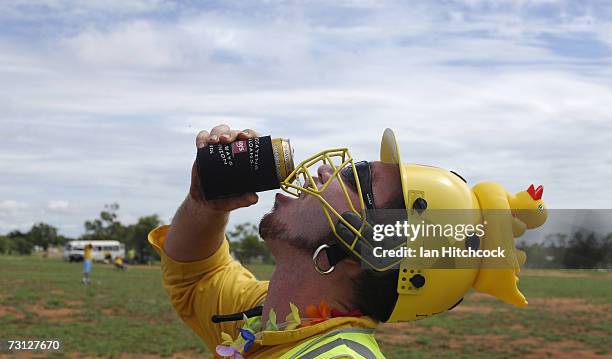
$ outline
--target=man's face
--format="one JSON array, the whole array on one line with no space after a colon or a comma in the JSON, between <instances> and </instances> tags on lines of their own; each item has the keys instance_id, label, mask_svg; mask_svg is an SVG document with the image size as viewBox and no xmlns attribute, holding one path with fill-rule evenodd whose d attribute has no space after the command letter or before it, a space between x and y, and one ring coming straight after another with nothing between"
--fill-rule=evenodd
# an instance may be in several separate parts
<instances>
[{"instance_id":1,"label":"man's face","mask_svg":"<svg viewBox=\"0 0 612 359\"><path fill-rule=\"evenodd\" d=\"M272 211L264 216L260 224L260 234L265 241L275 240L288 241L292 246L306 250L311 253L317 247L327 239L332 237L332 232L322 206L318 198L309 194L302 192L299 198L292 197L278 193ZM394 164L388 164L380 162L371 162L372 186L376 207L380 208L394 197L401 194L401 186L398 166ZM350 205L343 191L338 178L333 178L326 190L322 192L321 196L340 214L350 210ZM329 165L322 165L317 170L317 175L313 177L318 189L333 175L333 168ZM347 188L350 200L357 211L361 211L361 207L357 189L343 177L343 182ZM332 215L332 219L336 222L337 218Z\"/></svg>"}]
</instances>

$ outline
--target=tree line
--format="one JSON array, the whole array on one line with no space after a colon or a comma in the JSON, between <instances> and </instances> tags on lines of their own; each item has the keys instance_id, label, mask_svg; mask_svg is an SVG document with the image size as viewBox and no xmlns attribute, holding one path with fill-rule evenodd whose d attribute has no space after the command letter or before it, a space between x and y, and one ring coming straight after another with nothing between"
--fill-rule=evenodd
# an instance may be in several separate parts
<instances>
[{"instance_id":1,"label":"tree line","mask_svg":"<svg viewBox=\"0 0 612 359\"><path fill-rule=\"evenodd\" d=\"M233 256L242 263L247 264L254 262L254 261L269 264L274 264L273 258L267 247L259 235L258 227L255 225L248 222L246 223L238 224L226 234L229 240L230 246L230 250Z\"/></svg>"},{"instance_id":2,"label":"tree line","mask_svg":"<svg viewBox=\"0 0 612 359\"><path fill-rule=\"evenodd\" d=\"M72 238L60 235L57 228L49 224L42 222L34 224L29 231L25 232L15 230L5 235L0 235L0 254L31 255L37 246L45 252L50 247L62 247L68 242L74 240L94 241L99 240L116 240L124 244L128 252L134 250L136 262L147 262L152 259L159 259L158 255L148 243L147 236L150 231L163 223L157 214L140 217L136 223L126 225L120 222L118 218L119 204L114 203L106 205L97 218L84 222L84 232L79 238ZM249 223L237 224L227 235L230 240L230 249L235 258L244 263L256 261L264 263L273 263L272 257L258 234L257 226Z\"/></svg>"},{"instance_id":3,"label":"tree line","mask_svg":"<svg viewBox=\"0 0 612 359\"><path fill-rule=\"evenodd\" d=\"M537 243L528 243L521 241L516 247L526 252L527 256L526 268L552 268L575 269L588 269L603 268L612 269L612 232L605 235L601 235L588 231L577 231L570 235L561 233L551 234L546 236L544 241Z\"/></svg>"},{"instance_id":4,"label":"tree line","mask_svg":"<svg viewBox=\"0 0 612 359\"><path fill-rule=\"evenodd\" d=\"M125 225L118 220L119 205L116 203L105 205L98 218L84 222L85 231L79 238L72 238L60 235L57 228L49 224L42 222L34 224L29 231L25 232L14 230L4 236L0 235L0 254L7 254L30 255L37 246L44 251L53 246L62 246L73 240L116 240L124 244L127 250L133 250L137 261L143 262L155 258L158 254L147 244L147 234L162 223L157 214L140 217L136 223Z\"/></svg>"}]
</instances>

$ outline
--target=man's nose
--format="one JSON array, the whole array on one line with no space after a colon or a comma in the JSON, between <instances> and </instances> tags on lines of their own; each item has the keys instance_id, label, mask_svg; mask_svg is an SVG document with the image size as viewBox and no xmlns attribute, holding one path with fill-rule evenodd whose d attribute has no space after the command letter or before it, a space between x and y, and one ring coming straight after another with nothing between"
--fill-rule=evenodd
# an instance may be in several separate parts
<instances>
[{"instance_id":1,"label":"man's nose","mask_svg":"<svg viewBox=\"0 0 612 359\"><path fill-rule=\"evenodd\" d=\"M321 165L317 170L317 173L320 181L322 182L320 183L325 183L332 175L334 171L332 167L328 164L323 164L325 165Z\"/></svg>"}]
</instances>

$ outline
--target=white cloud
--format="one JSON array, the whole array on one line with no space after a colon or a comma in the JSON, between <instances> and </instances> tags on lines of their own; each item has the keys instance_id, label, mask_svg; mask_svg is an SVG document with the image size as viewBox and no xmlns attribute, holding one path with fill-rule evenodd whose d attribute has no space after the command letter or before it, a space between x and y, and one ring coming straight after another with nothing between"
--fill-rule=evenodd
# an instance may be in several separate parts
<instances>
[{"instance_id":1,"label":"white cloud","mask_svg":"<svg viewBox=\"0 0 612 359\"><path fill-rule=\"evenodd\" d=\"M106 32L91 28L68 40L69 45L73 47L79 58L91 66L114 67L130 67L134 66L161 67L175 65L179 59L178 54L173 47L172 38L167 36L154 25L145 21L135 21L118 27Z\"/></svg>"},{"instance_id":2,"label":"white cloud","mask_svg":"<svg viewBox=\"0 0 612 359\"><path fill-rule=\"evenodd\" d=\"M23 210L28 208L30 206L26 203L21 201L9 200L5 200L0 202L0 212L13 212Z\"/></svg>"},{"instance_id":3,"label":"white cloud","mask_svg":"<svg viewBox=\"0 0 612 359\"><path fill-rule=\"evenodd\" d=\"M29 21L38 21L62 19L67 20L78 18L133 15L146 14L172 10L175 6L172 2L163 0L134 0L128 1L114 0L81 1L63 0L14 0L16 1L3 2L0 17L12 20Z\"/></svg>"},{"instance_id":4,"label":"white cloud","mask_svg":"<svg viewBox=\"0 0 612 359\"><path fill-rule=\"evenodd\" d=\"M69 202L62 200L52 200L48 202L48 204L47 208L52 211L61 211L66 210L69 206Z\"/></svg>"}]
</instances>

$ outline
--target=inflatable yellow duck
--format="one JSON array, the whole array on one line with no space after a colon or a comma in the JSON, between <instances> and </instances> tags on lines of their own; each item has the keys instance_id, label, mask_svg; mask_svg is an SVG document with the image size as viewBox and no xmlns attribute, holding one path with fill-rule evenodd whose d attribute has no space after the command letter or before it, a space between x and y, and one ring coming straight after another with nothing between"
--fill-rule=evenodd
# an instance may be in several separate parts
<instances>
[{"instance_id":1,"label":"inflatable yellow duck","mask_svg":"<svg viewBox=\"0 0 612 359\"><path fill-rule=\"evenodd\" d=\"M493 249L500 247L506 251L506 263L495 262L491 259L485 259L475 281L473 286L475 290L492 295L506 302L522 308L528 303L517 287L518 278L516 276L520 270L520 266L525 262L526 257L524 252L515 248L514 239L522 235L526 229L536 228L544 224L547 218L547 210L542 198L544 187L531 185L526 191L519 192L514 195L510 194L499 184L492 182L484 182L476 185L472 189L477 198L480 205L485 223L485 237L483 241L483 249Z\"/></svg>"}]
</instances>

